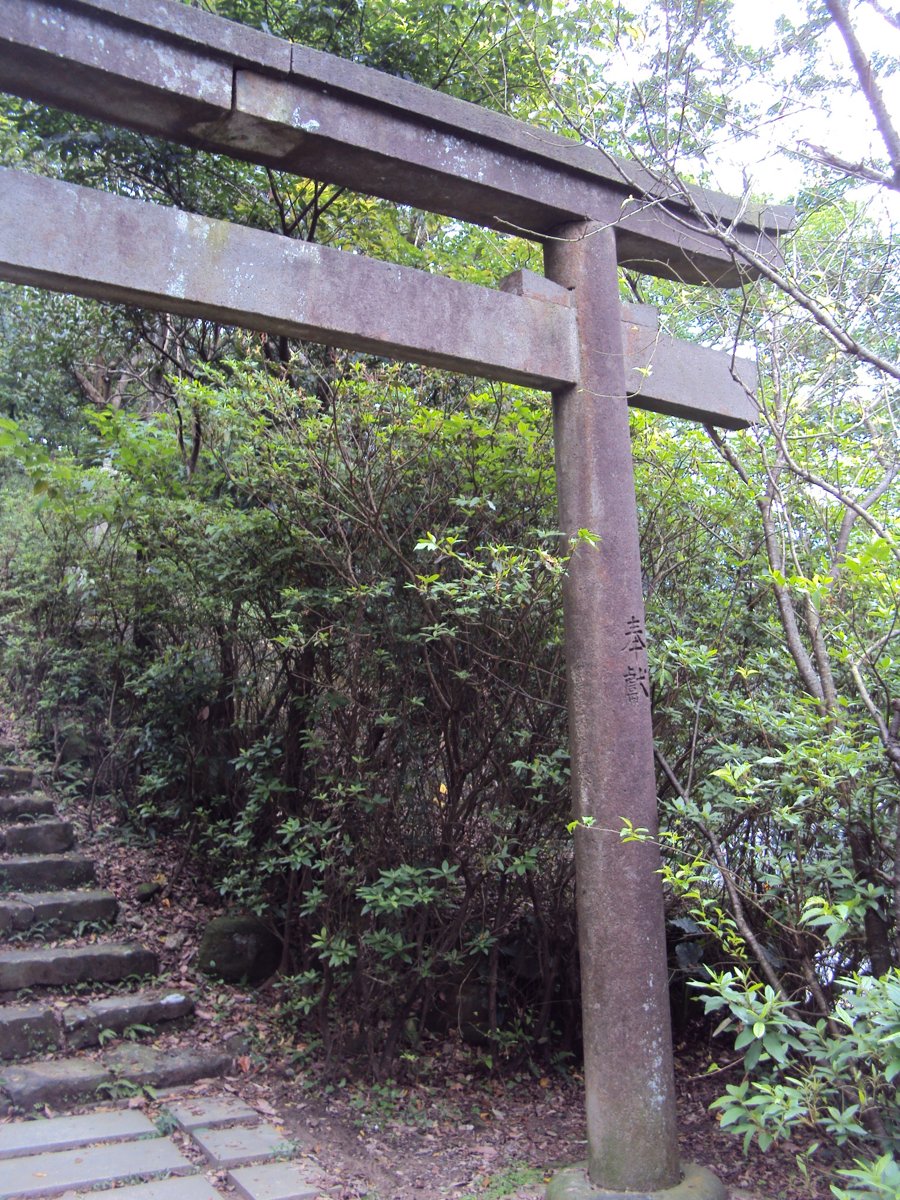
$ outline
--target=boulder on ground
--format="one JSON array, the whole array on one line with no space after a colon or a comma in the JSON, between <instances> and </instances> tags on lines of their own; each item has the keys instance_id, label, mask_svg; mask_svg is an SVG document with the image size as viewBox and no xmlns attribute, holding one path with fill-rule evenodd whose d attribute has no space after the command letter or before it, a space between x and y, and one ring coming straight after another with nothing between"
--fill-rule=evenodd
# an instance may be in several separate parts
<instances>
[{"instance_id":1,"label":"boulder on ground","mask_svg":"<svg viewBox=\"0 0 900 1200\"><path fill-rule=\"evenodd\" d=\"M141 904L147 904L161 893L162 889L162 884L157 881L148 881L138 885L135 890L135 900Z\"/></svg>"},{"instance_id":2,"label":"boulder on ground","mask_svg":"<svg viewBox=\"0 0 900 1200\"><path fill-rule=\"evenodd\" d=\"M281 960L281 941L259 918L252 916L222 916L214 919L206 926L198 950L198 968L203 973L230 982L238 982L245 979L250 983L259 983L274 973Z\"/></svg>"}]
</instances>

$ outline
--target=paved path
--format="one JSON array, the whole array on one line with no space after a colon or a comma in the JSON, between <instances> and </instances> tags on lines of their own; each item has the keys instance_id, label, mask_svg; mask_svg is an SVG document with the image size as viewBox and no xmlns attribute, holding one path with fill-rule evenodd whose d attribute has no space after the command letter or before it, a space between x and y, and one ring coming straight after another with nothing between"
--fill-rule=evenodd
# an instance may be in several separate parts
<instances>
[{"instance_id":1,"label":"paved path","mask_svg":"<svg viewBox=\"0 0 900 1200\"><path fill-rule=\"evenodd\" d=\"M29 1200L40 1197L109 1197L118 1200L227 1200L236 1196L246 1200L313 1200L321 1195L317 1170L307 1161L299 1161L282 1133L236 1097L222 1096L197 1099L175 1098L165 1104L155 1125L139 1110L107 1108L72 1116L0 1124L0 1200Z\"/></svg>"}]
</instances>

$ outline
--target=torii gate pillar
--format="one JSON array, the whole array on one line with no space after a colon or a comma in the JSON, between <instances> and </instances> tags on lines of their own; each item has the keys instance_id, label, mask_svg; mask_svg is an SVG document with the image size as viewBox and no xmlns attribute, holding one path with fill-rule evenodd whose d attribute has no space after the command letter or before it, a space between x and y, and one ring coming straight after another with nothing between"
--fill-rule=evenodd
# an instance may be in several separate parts
<instances>
[{"instance_id":1,"label":"torii gate pillar","mask_svg":"<svg viewBox=\"0 0 900 1200\"><path fill-rule=\"evenodd\" d=\"M629 430L614 229L589 223L575 223L559 227L545 245L546 276L571 290L577 315L579 381L553 393L554 429L560 529L565 539L575 539L563 590L568 690L569 734L575 845L588 1145L588 1178L581 1183L565 1171L551 1184L548 1197L594 1196L606 1191L633 1194L680 1188L662 887L658 875L657 806L637 514ZM638 840L622 841L623 818L647 833ZM579 530L596 535L600 541L577 540Z\"/></svg>"}]
</instances>

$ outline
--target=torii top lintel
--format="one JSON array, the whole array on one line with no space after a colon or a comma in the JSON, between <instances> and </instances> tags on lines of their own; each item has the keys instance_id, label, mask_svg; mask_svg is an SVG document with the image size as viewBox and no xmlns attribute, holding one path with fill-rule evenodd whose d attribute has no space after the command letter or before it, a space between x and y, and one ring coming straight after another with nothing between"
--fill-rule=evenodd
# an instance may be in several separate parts
<instances>
[{"instance_id":1,"label":"torii top lintel","mask_svg":"<svg viewBox=\"0 0 900 1200\"><path fill-rule=\"evenodd\" d=\"M726 288L756 274L713 230L723 226L737 244L777 262L777 236L791 226L791 211L780 206L756 210L720 194L690 187L673 194L640 166L547 131L349 61L297 45L170 0L4 0L0 8L0 89L172 140L256 162L538 240L562 223L585 219L615 226L619 262L650 274Z\"/></svg>"}]
</instances>

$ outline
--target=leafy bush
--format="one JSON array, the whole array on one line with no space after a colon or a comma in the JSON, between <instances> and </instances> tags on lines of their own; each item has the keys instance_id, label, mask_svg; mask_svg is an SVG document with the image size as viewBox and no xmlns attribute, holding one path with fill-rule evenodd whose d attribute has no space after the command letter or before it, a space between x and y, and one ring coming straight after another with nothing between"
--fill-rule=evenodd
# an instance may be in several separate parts
<instances>
[{"instance_id":1,"label":"leafy bush","mask_svg":"<svg viewBox=\"0 0 900 1200\"><path fill-rule=\"evenodd\" d=\"M897 1083L900 1078L900 971L895 970L881 978L855 976L838 980L839 998L828 1018L810 1022L784 997L772 989L730 972L714 974L703 984L707 1012L728 1011L717 1031L736 1028L735 1049L742 1051L748 1078L726 1087L726 1094L713 1103L723 1126L743 1136L745 1149L755 1137L763 1149L799 1131L813 1140L813 1151L820 1145L871 1156L843 1174L875 1189L868 1191L834 1189L837 1196L851 1200L862 1194L890 1194L876 1188L896 1179L900 1154L900 1107L897 1102Z\"/></svg>"},{"instance_id":2,"label":"leafy bush","mask_svg":"<svg viewBox=\"0 0 900 1200\"><path fill-rule=\"evenodd\" d=\"M400 1043L428 1025L472 1025L457 1015L460 995L477 992L478 1029L498 1051L545 1044L554 1022L576 1010L571 857L565 826L567 762L563 747L559 582L563 566L554 532L549 413L517 389L466 390L453 381L437 381L429 404L408 385L403 370L354 367L333 383L327 408L250 362L234 362L178 387L179 404L203 422L206 452L186 474L175 420L105 413L94 419L96 468L45 464L55 492L44 513L38 560L17 565L21 594L47 595L47 561L58 560L63 596L38 636L42 651L22 668L56 720L92 689L98 719L82 723L121 806L133 820L177 823L212 864L223 899L266 916L285 938L285 967L293 1012L309 1011L339 1046L366 1052L378 1070L386 1070ZM35 612L19 607L14 620L37 631ZM368 1014L363 1042L355 1034L361 1012ZM49 685L64 676L69 691Z\"/></svg>"}]
</instances>

